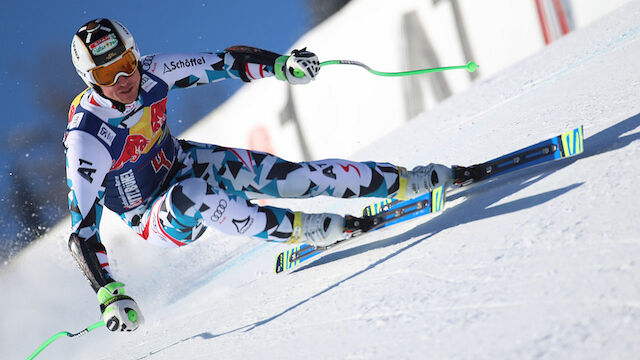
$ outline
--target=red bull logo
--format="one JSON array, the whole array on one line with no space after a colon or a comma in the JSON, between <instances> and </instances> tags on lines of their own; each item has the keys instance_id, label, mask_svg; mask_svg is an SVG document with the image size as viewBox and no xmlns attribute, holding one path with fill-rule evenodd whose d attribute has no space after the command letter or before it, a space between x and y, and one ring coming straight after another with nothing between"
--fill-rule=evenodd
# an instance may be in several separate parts
<instances>
[{"instance_id":1,"label":"red bull logo","mask_svg":"<svg viewBox=\"0 0 640 360\"><path fill-rule=\"evenodd\" d=\"M136 162L149 144L150 140L144 136L140 134L132 134L128 135L122 152L119 158L114 164L110 170L115 170L119 169L123 167L125 163L130 162Z\"/></svg>"},{"instance_id":2,"label":"red bull logo","mask_svg":"<svg viewBox=\"0 0 640 360\"><path fill-rule=\"evenodd\" d=\"M76 106L76 104L73 104L72 102L72 104L69 111L68 116L68 123L70 123L74 114L75 114Z\"/></svg>"},{"instance_id":3,"label":"red bull logo","mask_svg":"<svg viewBox=\"0 0 640 360\"><path fill-rule=\"evenodd\" d=\"M164 99L144 108L142 117L134 126L130 128L129 134L126 139L120 156L112 165L111 170L117 170L122 168L126 163L138 161L141 156L150 152L158 142L165 138L165 132L161 129L166 120L166 97Z\"/></svg>"},{"instance_id":4,"label":"red bull logo","mask_svg":"<svg viewBox=\"0 0 640 360\"><path fill-rule=\"evenodd\" d=\"M166 106L167 98L164 99L156 103L152 104L150 108L151 112L151 120L150 118L152 132L156 133L162 126L166 120Z\"/></svg>"}]
</instances>

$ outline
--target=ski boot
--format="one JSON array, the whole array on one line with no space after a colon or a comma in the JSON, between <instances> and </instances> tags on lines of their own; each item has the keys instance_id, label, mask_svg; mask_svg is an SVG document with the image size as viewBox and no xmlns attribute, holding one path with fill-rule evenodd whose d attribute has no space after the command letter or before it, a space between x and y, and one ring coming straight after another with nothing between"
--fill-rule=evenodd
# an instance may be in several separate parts
<instances>
[{"instance_id":1,"label":"ski boot","mask_svg":"<svg viewBox=\"0 0 640 360\"><path fill-rule=\"evenodd\" d=\"M410 199L431 191L435 188L444 185L448 187L452 184L452 169L443 165L431 163L425 166L418 166L410 171L401 171L401 182L400 189L396 198L403 200Z\"/></svg>"},{"instance_id":2,"label":"ski boot","mask_svg":"<svg viewBox=\"0 0 640 360\"><path fill-rule=\"evenodd\" d=\"M316 247L325 247L347 238L345 230L345 218L339 215L330 213L308 214L300 212L295 212L295 216L291 238L291 242L296 243L304 243Z\"/></svg>"}]
</instances>

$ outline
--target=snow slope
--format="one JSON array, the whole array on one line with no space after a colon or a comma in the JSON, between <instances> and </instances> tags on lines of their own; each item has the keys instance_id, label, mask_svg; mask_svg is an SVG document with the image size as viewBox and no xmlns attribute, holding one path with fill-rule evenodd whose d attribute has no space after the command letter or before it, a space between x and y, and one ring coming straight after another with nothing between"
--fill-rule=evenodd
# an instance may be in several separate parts
<instances>
[{"instance_id":1,"label":"snow slope","mask_svg":"<svg viewBox=\"0 0 640 360\"><path fill-rule=\"evenodd\" d=\"M103 328L77 339L59 339L40 355L41 359L72 359L350 358L559 359L632 359L640 352L640 223L637 219L640 167L640 74L636 68L640 53L640 1L635 1L598 22L564 38L530 58L474 86L351 157L356 160L376 159L411 166L429 161L472 164L542 140L584 123L585 151L583 155L530 169L451 195L446 210L425 222L410 224L406 233L382 232L292 274L275 277L272 269L274 255L285 246L243 238L226 238L212 232L204 239L184 248L165 252L133 239L131 234L108 214L106 233L112 268L141 306L148 323L133 334L110 334ZM95 298L65 249L66 229L62 226L0 270L3 294L0 298L0 359L23 359L49 336L61 330L77 331L99 320ZM367 200L322 199L281 202L296 209L356 212Z\"/></svg>"}]
</instances>

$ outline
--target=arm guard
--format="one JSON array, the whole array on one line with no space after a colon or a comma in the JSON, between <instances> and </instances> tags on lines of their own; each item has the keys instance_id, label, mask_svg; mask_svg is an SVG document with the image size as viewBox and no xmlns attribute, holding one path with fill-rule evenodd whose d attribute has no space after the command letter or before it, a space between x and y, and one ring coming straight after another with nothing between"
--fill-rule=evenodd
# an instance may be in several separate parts
<instances>
[{"instance_id":1,"label":"arm guard","mask_svg":"<svg viewBox=\"0 0 640 360\"><path fill-rule=\"evenodd\" d=\"M225 51L234 57L235 61L231 69L237 70L241 78L245 82L250 82L251 80L246 73L246 64L252 63L253 64L257 64L266 65L271 73L275 74L274 70L276 61L281 55L276 53L248 46L237 45L225 49Z\"/></svg>"},{"instance_id":2,"label":"arm guard","mask_svg":"<svg viewBox=\"0 0 640 360\"><path fill-rule=\"evenodd\" d=\"M106 270L104 270L96 254L98 252L106 252L106 250L102 244L98 241L98 235L96 234L92 235L89 239L82 239L76 233L72 233L69 239L68 245L72 255L76 261L80 269L83 273L96 293L100 288L114 281Z\"/></svg>"}]
</instances>

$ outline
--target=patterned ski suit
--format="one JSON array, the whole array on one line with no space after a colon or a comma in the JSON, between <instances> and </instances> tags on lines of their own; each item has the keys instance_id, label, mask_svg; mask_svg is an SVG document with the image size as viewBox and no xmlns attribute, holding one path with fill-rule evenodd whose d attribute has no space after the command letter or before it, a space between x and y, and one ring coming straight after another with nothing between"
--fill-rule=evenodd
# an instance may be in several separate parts
<instances>
[{"instance_id":1,"label":"patterned ski suit","mask_svg":"<svg viewBox=\"0 0 640 360\"><path fill-rule=\"evenodd\" d=\"M64 139L72 230L68 246L95 290L113 281L106 252L99 235L99 223L104 206L119 215L142 238L154 244L166 247L183 246L197 239L208 226L228 234L258 237L271 241L286 241L291 237L294 215L291 210L254 204L249 200L263 198L302 198L323 195L345 198L362 196L381 197L393 196L399 189L401 168L385 163L357 162L335 159L299 163L289 162L267 153L178 140L171 135L167 123L166 103L168 90L192 87L228 79L253 80L273 75L277 54L249 47L233 47L219 53L163 54L144 56L140 62L141 81L138 99L132 104L120 104L103 97L97 89L89 88L78 95L71 105L68 124Z\"/></svg>"}]
</instances>

